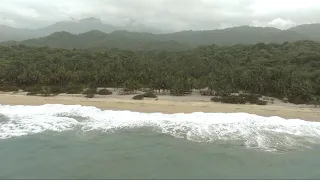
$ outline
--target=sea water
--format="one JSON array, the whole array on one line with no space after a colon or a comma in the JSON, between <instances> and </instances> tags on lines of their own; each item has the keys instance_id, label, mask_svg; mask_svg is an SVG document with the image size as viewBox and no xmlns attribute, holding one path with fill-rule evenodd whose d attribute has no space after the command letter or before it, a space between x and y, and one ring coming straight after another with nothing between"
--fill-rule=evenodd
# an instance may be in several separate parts
<instances>
[{"instance_id":1,"label":"sea water","mask_svg":"<svg viewBox=\"0 0 320 180\"><path fill-rule=\"evenodd\" d=\"M217 178L267 179L274 178L315 179L320 178L320 123L294 119L287 120L279 117L265 117L244 113L206 113L198 112L187 114L142 113L127 111L121 111L101 110L97 108L77 105L68 105L16 106L0 105L0 178L48 178L53 179L84 178L117 178L121 179L128 178L187 178L192 179Z\"/></svg>"}]
</instances>

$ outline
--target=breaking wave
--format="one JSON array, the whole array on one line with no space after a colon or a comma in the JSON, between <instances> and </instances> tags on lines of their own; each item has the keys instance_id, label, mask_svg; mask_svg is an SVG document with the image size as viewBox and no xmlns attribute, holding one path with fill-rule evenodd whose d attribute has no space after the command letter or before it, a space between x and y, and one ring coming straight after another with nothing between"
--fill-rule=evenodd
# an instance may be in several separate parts
<instances>
[{"instance_id":1,"label":"breaking wave","mask_svg":"<svg viewBox=\"0 0 320 180\"><path fill-rule=\"evenodd\" d=\"M271 151L283 148L287 148L306 147L309 143L316 144L320 143L320 123L316 122L311 122L295 119L288 120L278 117L264 117L256 115L244 113L207 113L197 112L189 114L182 114L143 113L127 111L119 111L103 110L93 107L74 105L48 105L38 106L18 106L0 105L0 139L5 139L50 131L58 132L69 131L77 128L83 131L101 131L106 133L113 132L123 129L145 128L149 128L157 132L167 134L178 138L182 138L198 142L239 141L249 148L257 148Z\"/></svg>"}]
</instances>

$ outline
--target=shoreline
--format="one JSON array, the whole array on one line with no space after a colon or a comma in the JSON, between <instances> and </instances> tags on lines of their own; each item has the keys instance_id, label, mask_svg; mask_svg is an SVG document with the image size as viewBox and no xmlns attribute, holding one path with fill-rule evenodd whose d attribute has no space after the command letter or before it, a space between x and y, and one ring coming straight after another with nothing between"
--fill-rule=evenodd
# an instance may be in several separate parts
<instances>
[{"instance_id":1,"label":"shoreline","mask_svg":"<svg viewBox=\"0 0 320 180\"><path fill-rule=\"evenodd\" d=\"M125 110L148 113L163 113L167 114L200 112L209 113L235 113L239 112L253 114L266 117L277 116L287 119L298 119L310 121L320 122L320 108L303 107L295 105L273 104L264 106L254 105L246 105L226 104L218 103L202 100L196 100L196 98L191 98L191 100L185 100L187 98L159 96L159 100L150 99L140 100L132 100L132 95L122 96L124 95L103 96L90 99L83 97L80 95L60 95L53 97L29 96L17 93L0 93L0 104L5 105L33 105L56 104L72 105L93 106L103 110Z\"/></svg>"}]
</instances>

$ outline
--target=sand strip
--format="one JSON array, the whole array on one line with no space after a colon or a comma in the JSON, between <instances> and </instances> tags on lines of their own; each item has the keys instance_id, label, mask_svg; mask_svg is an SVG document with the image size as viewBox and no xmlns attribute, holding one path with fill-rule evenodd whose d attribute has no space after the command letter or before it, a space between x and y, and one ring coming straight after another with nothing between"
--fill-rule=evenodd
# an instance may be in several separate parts
<instances>
[{"instance_id":1,"label":"sand strip","mask_svg":"<svg viewBox=\"0 0 320 180\"><path fill-rule=\"evenodd\" d=\"M291 105L285 105L277 104L264 106L252 105L242 105L224 104L211 102L199 101L194 100L190 101L180 100L176 97L168 98L161 98L160 96L158 101L152 99L139 101L133 100L131 96L108 96L90 99L79 96L75 96L63 95L54 97L50 97L28 96L19 94L7 93L2 93L0 96L0 104L5 105L32 105L55 104L73 105L94 106L101 109L116 110L126 110L151 113L151 112L172 113L185 113L200 112L223 113L246 112L246 113L255 114L268 117L273 116L277 116L289 119L300 119L320 122L320 108L302 107Z\"/></svg>"}]
</instances>

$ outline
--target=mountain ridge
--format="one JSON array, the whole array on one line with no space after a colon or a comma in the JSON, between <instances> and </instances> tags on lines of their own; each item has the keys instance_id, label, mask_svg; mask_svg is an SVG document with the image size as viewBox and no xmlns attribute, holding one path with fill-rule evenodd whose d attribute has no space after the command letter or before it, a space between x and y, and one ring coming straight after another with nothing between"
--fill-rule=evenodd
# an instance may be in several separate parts
<instances>
[{"instance_id":1,"label":"mountain ridge","mask_svg":"<svg viewBox=\"0 0 320 180\"><path fill-rule=\"evenodd\" d=\"M89 29L82 29L77 27L77 33L71 33L65 29L62 31L56 31L48 35L43 36L39 38L32 38L21 41L7 41L0 44L5 45L22 44L32 46L46 46L54 48L64 48L68 49L73 48L82 48L86 49L97 48L114 48L130 50L183 50L213 44L225 46L240 44L273 43L292 42L302 40L309 40L320 41L320 35L316 32L320 32L320 24L313 24L301 25L287 30L283 30L271 27L263 27L241 26L233 27L224 29L208 30L195 31L189 30L164 34L158 34L147 32L134 32L127 30L115 30L106 32L106 29L100 28L92 28L92 26L88 26L88 24L99 25L103 24L100 19L92 18L88 18L83 20Z\"/></svg>"},{"instance_id":2,"label":"mountain ridge","mask_svg":"<svg viewBox=\"0 0 320 180\"><path fill-rule=\"evenodd\" d=\"M34 29L20 28L16 28L4 25L0 25L0 41L19 41L47 36L55 32L64 31L69 32L73 34L77 34L84 33L91 30L98 30L103 32L108 33L112 32L116 30L122 30L139 31L144 32L146 31L154 33L161 33L162 31L142 24L120 27L108 24L104 24L100 19L94 17L90 17L74 21L70 20L57 22L53 24L40 28Z\"/></svg>"},{"instance_id":3,"label":"mountain ridge","mask_svg":"<svg viewBox=\"0 0 320 180\"><path fill-rule=\"evenodd\" d=\"M314 39L320 39L320 23L315 23L313 24L309 24L299 25L295 27L293 27L289 29L287 30L289 30L301 33L308 34L308 36L309 36Z\"/></svg>"}]
</instances>

